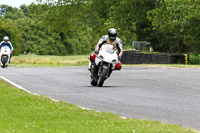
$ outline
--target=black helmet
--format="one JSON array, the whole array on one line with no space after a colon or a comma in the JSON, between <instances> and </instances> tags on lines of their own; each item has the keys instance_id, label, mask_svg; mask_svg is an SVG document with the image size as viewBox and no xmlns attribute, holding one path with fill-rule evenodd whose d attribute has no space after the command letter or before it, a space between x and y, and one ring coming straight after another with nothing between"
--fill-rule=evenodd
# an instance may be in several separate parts
<instances>
[{"instance_id":1,"label":"black helmet","mask_svg":"<svg viewBox=\"0 0 200 133\"><path fill-rule=\"evenodd\" d=\"M109 40L111 40L115 41L115 40L117 36L117 30L114 28L110 28L108 31Z\"/></svg>"}]
</instances>

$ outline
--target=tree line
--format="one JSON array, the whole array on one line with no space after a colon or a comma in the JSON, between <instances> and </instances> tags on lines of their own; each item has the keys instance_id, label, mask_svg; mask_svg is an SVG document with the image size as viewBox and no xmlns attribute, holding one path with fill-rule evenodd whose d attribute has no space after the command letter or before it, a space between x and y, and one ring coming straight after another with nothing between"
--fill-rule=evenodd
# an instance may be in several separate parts
<instances>
[{"instance_id":1,"label":"tree line","mask_svg":"<svg viewBox=\"0 0 200 133\"><path fill-rule=\"evenodd\" d=\"M124 43L124 49L131 47L133 41L150 41L154 51L160 52L179 53L200 53L200 4L200 0L121 0L60 0L56 1L52 0L48 0L37 4L32 3L30 6L23 5L19 8L15 8L5 5L0 5L0 11L1 15L0 20L0 38L6 35L10 37L10 41L12 42L15 49L15 55L27 53L34 53L40 55L59 55L88 54L93 51L96 44L101 36L107 34L107 30L112 27L116 28L119 34L118 35Z\"/></svg>"}]
</instances>

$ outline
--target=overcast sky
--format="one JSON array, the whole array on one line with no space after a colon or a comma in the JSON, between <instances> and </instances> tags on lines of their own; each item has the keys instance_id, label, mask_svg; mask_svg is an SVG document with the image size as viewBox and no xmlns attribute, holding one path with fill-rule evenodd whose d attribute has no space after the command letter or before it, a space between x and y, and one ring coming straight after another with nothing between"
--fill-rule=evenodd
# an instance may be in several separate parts
<instances>
[{"instance_id":1,"label":"overcast sky","mask_svg":"<svg viewBox=\"0 0 200 133\"><path fill-rule=\"evenodd\" d=\"M0 5L3 4L9 5L13 7L20 7L20 5L24 4L28 5L32 3L33 1L35 4L36 0L0 0Z\"/></svg>"}]
</instances>

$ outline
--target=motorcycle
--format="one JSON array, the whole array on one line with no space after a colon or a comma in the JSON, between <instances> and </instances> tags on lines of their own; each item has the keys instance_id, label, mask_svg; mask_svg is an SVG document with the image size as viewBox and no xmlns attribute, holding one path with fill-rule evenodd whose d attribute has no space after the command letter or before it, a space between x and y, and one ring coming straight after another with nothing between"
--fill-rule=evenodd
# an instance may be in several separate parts
<instances>
[{"instance_id":1,"label":"motorcycle","mask_svg":"<svg viewBox=\"0 0 200 133\"><path fill-rule=\"evenodd\" d=\"M6 68L9 62L10 58L10 53L11 51L9 47L7 46L5 46L1 48L0 56L1 62L0 60L2 68Z\"/></svg>"},{"instance_id":2,"label":"motorcycle","mask_svg":"<svg viewBox=\"0 0 200 133\"><path fill-rule=\"evenodd\" d=\"M96 86L101 87L103 86L105 80L111 76L112 71L116 70L120 70L121 68L121 63L118 58L117 51L115 51L113 45L109 44L104 44L99 51L99 53L97 56L96 54L90 55L89 60L90 58L91 66L89 63L89 70L91 73L91 77L90 82L92 86Z\"/></svg>"}]
</instances>

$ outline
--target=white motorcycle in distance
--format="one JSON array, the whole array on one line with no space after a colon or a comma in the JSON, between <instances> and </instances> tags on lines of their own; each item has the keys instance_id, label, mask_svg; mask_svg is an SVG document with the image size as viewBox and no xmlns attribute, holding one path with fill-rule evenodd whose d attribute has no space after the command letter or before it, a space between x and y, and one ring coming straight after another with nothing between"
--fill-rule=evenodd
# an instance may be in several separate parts
<instances>
[{"instance_id":1,"label":"white motorcycle in distance","mask_svg":"<svg viewBox=\"0 0 200 133\"><path fill-rule=\"evenodd\" d=\"M113 45L109 44L104 44L99 51L99 53L97 56L96 54L90 55L90 58L91 64L89 69L91 73L91 79L90 81L91 85L101 87L103 86L105 80L111 75L112 71L116 70L120 70L121 68L121 64L118 59L117 51L112 50L114 49Z\"/></svg>"},{"instance_id":2,"label":"white motorcycle in distance","mask_svg":"<svg viewBox=\"0 0 200 133\"><path fill-rule=\"evenodd\" d=\"M11 51L9 47L7 46L3 46L1 49L0 55L1 63L2 68L6 68L9 62L10 58L10 53Z\"/></svg>"}]
</instances>

